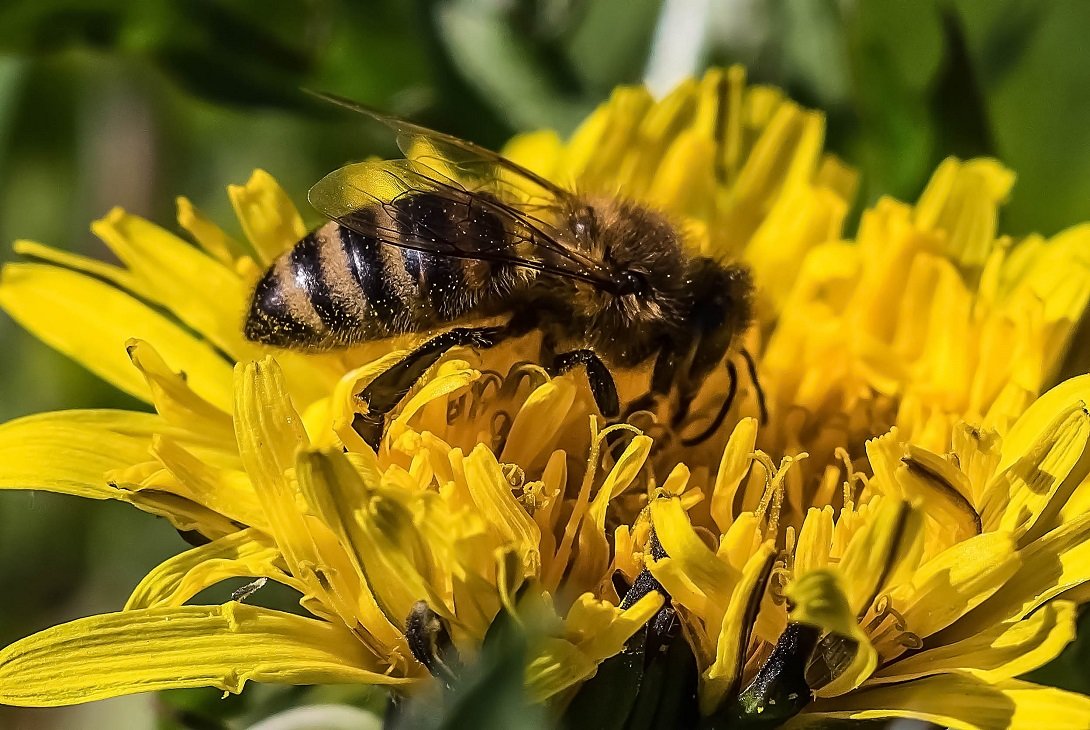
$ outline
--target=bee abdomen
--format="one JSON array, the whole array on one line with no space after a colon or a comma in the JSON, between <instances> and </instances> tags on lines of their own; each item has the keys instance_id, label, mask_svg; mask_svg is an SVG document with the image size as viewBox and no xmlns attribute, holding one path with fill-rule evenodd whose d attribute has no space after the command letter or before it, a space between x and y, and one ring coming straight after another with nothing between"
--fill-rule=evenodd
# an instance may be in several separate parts
<instances>
[{"instance_id":1,"label":"bee abdomen","mask_svg":"<svg viewBox=\"0 0 1090 730\"><path fill-rule=\"evenodd\" d=\"M295 249L312 240L315 234L311 233L289 252L278 259L265 273L259 281L254 292L243 332L248 339L270 345L286 347L316 345L324 339L326 328L310 300L309 292L310 276L306 274L299 278L294 274L298 260L295 255Z\"/></svg>"},{"instance_id":2,"label":"bee abdomen","mask_svg":"<svg viewBox=\"0 0 1090 730\"><path fill-rule=\"evenodd\" d=\"M314 312L321 321L323 328L331 333L348 333L360 323L352 311L355 307L339 281L343 277L338 268L343 268L342 262L337 259L335 251L329 250L340 242L336 226L324 226L298 242L288 254L288 273L295 285L305 293ZM337 240L326 240L331 237Z\"/></svg>"},{"instance_id":3,"label":"bee abdomen","mask_svg":"<svg viewBox=\"0 0 1090 730\"><path fill-rule=\"evenodd\" d=\"M359 209L342 223L330 222L305 237L272 265L256 286L244 332L249 339L276 346L312 349L336 347L407 332L424 330L496 304L521 281L510 264L494 263L473 257L427 253L414 247L421 241L443 240L488 251L503 248L507 235L503 224L493 212L426 192L400 198L389 205ZM359 232L368 230L383 231L382 239Z\"/></svg>"},{"instance_id":4,"label":"bee abdomen","mask_svg":"<svg viewBox=\"0 0 1090 730\"><path fill-rule=\"evenodd\" d=\"M328 223L302 239L270 267L256 286L244 332L249 339L276 346L310 348L334 347L389 335L395 331L403 305L387 284L383 275L382 244L373 238L361 235L336 223Z\"/></svg>"},{"instance_id":5,"label":"bee abdomen","mask_svg":"<svg viewBox=\"0 0 1090 730\"><path fill-rule=\"evenodd\" d=\"M502 270L503 266L479 258L428 253L406 247L399 250L405 275L413 282L419 304L427 308L437 321L451 321L474 309L487 300L496 296L508 274ZM418 193L397 198L392 204L394 223L401 237L408 241L446 241L469 254L502 250L505 246L509 235L499 217L476 201L467 202L432 193Z\"/></svg>"}]
</instances>

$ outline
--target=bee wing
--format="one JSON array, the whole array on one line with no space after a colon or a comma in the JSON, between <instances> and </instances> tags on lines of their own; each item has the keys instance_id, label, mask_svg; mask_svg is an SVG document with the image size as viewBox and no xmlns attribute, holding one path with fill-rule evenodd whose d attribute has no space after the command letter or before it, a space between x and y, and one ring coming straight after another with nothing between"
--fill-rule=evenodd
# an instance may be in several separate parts
<instances>
[{"instance_id":1,"label":"bee wing","mask_svg":"<svg viewBox=\"0 0 1090 730\"><path fill-rule=\"evenodd\" d=\"M547 204L512 199L510 190L494 176L491 181L482 176L476 179L474 191L416 158L355 163L328 174L309 191L309 202L323 214L352 230L391 245L443 256L507 263L591 284L607 292L616 292L618 284L604 264L565 240L565 234L547 220ZM442 225L437 226L415 213L410 199L424 195L443 206ZM484 225L489 219L503 226L502 235L496 235L495 225ZM384 215L372 214L377 207Z\"/></svg>"},{"instance_id":2,"label":"bee wing","mask_svg":"<svg viewBox=\"0 0 1090 730\"><path fill-rule=\"evenodd\" d=\"M451 168L456 172L455 177L471 188L473 180L493 187L498 183L515 190L520 198L527 201L569 198L572 193L499 154L471 142L378 111L344 98L320 92L307 91L317 98L370 117L395 131L399 147L408 159L418 160L437 170Z\"/></svg>"}]
</instances>

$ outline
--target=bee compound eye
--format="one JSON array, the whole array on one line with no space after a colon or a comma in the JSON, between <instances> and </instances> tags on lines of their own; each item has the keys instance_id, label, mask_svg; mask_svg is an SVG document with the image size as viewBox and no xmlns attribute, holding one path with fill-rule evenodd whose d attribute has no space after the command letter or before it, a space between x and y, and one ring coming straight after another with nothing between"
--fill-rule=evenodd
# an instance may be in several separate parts
<instances>
[{"instance_id":1,"label":"bee compound eye","mask_svg":"<svg viewBox=\"0 0 1090 730\"><path fill-rule=\"evenodd\" d=\"M619 278L619 295L623 296L631 294L637 296L641 296L647 293L649 285L647 278L644 274L636 271L624 271Z\"/></svg>"}]
</instances>

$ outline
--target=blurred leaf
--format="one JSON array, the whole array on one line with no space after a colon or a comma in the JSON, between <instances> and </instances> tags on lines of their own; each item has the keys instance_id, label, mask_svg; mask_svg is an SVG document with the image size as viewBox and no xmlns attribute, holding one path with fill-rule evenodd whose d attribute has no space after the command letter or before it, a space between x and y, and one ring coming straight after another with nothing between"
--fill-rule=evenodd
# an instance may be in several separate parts
<instances>
[{"instance_id":1,"label":"blurred leaf","mask_svg":"<svg viewBox=\"0 0 1090 730\"><path fill-rule=\"evenodd\" d=\"M564 714L561 726L568 728L593 728L597 730L667 730L677 727L696 727L698 722L697 688L699 680L695 656L676 624L666 635L647 627L636 634L622 653L606 659L599 667L594 677L582 684Z\"/></svg>"},{"instance_id":2,"label":"blurred leaf","mask_svg":"<svg viewBox=\"0 0 1090 730\"><path fill-rule=\"evenodd\" d=\"M851 91L849 75L849 57L846 44L846 26L842 20L836 0L814 0L810 2L785 2L781 0L784 29L783 38L784 76L790 87L806 89L806 95L798 100L813 103L824 109L841 106L849 101Z\"/></svg>"},{"instance_id":3,"label":"blurred leaf","mask_svg":"<svg viewBox=\"0 0 1090 730\"><path fill-rule=\"evenodd\" d=\"M295 0L270 4L253 0L188 0L178 3L167 0L84 0L78 3L62 0L8 0L0 11L0 50L28 54L58 53L71 48L92 47L132 54L150 60L185 88L221 103L297 105L297 90L315 64L327 27L331 24L328 5Z\"/></svg>"},{"instance_id":4,"label":"blurred leaf","mask_svg":"<svg viewBox=\"0 0 1090 730\"><path fill-rule=\"evenodd\" d=\"M147 56L184 88L219 103L295 105L299 103L297 90L316 63L329 19L322 11L324 6L295 0L270 4L254 0L229 2L225 0L187 0L181 3L167 2L134 3L121 39L123 49Z\"/></svg>"},{"instance_id":5,"label":"blurred leaf","mask_svg":"<svg viewBox=\"0 0 1090 730\"><path fill-rule=\"evenodd\" d=\"M640 82L663 0L523 0L513 3L484 3L477 0L448 0L430 4L436 13L438 30L453 62L463 78L516 130L549 127L568 133L615 85Z\"/></svg>"},{"instance_id":6,"label":"blurred leaf","mask_svg":"<svg viewBox=\"0 0 1090 730\"><path fill-rule=\"evenodd\" d=\"M530 702L524 686L524 675L529 637L528 630L511 619L508 613L501 612L493 621L483 642L480 655L475 663L468 665L453 688L440 689L438 681L433 684L432 691L416 694L411 699L392 704L387 713L385 727L391 730L459 730L464 727L479 730L544 730L549 727L544 707Z\"/></svg>"},{"instance_id":7,"label":"blurred leaf","mask_svg":"<svg viewBox=\"0 0 1090 730\"><path fill-rule=\"evenodd\" d=\"M930 171L934 156L934 125L929 110L928 98L944 57L942 18L936 0L923 0L913 3L883 2L855 4L848 16L849 36L856 104L859 117L859 141L853 151L863 164L868 201L881 194L889 194L904 198L914 195Z\"/></svg>"},{"instance_id":8,"label":"blurred leaf","mask_svg":"<svg viewBox=\"0 0 1090 730\"><path fill-rule=\"evenodd\" d=\"M546 45L538 44L515 25L513 16L500 5L487 5L469 0L455 0L436 7L439 28L454 63L466 80L478 88L483 98L491 105L515 128L553 127L563 130L571 129L588 108L588 102L580 98L576 81L559 57Z\"/></svg>"},{"instance_id":9,"label":"blurred leaf","mask_svg":"<svg viewBox=\"0 0 1090 730\"><path fill-rule=\"evenodd\" d=\"M83 0L79 3L68 0L6 0L0 8L0 50L11 53L31 54L53 52L75 45L108 46L116 42L128 4L125 0Z\"/></svg>"},{"instance_id":10,"label":"blurred leaf","mask_svg":"<svg viewBox=\"0 0 1090 730\"><path fill-rule=\"evenodd\" d=\"M571 64L585 85L594 95L605 97L616 85L638 83L646 66L655 30L663 4L662 0L598 0L585 3L583 15L567 43Z\"/></svg>"},{"instance_id":11,"label":"blurred leaf","mask_svg":"<svg viewBox=\"0 0 1090 730\"><path fill-rule=\"evenodd\" d=\"M1090 26L1090 4L1082 2L1041 3L1030 0L957 0L952 3L963 28L969 57L981 89L998 155L1020 176L1005 219L1010 229L1019 234L1037 229L1049 233L1090 218L1090 87L1086 84L1086 70L1090 65L1090 46L1085 42L1086 28Z\"/></svg>"},{"instance_id":12,"label":"blurred leaf","mask_svg":"<svg viewBox=\"0 0 1090 730\"><path fill-rule=\"evenodd\" d=\"M249 727L248 730L380 730L382 723L381 717L349 706L333 704L324 705L306 705L287 710Z\"/></svg>"},{"instance_id":13,"label":"blurred leaf","mask_svg":"<svg viewBox=\"0 0 1090 730\"><path fill-rule=\"evenodd\" d=\"M1023 676L1027 680L1085 694L1090 694L1090 639L1090 611L1083 610L1078 622L1076 639L1064 649L1061 655L1048 664Z\"/></svg>"},{"instance_id":14,"label":"blurred leaf","mask_svg":"<svg viewBox=\"0 0 1090 730\"><path fill-rule=\"evenodd\" d=\"M321 90L333 91L358 101L381 106L401 115L413 116L423 104L432 102L431 89L435 82L433 66L436 52L426 38L424 15L416 3L400 2L355 3L344 1L336 4L325 20L329 25L325 47L312 77L307 84Z\"/></svg>"}]
</instances>

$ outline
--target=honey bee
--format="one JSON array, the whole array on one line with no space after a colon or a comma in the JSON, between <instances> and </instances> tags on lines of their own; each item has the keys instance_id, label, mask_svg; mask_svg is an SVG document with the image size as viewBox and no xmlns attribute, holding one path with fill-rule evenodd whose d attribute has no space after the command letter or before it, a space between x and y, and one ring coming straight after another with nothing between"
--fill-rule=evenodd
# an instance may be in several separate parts
<instances>
[{"instance_id":1,"label":"honey bee","mask_svg":"<svg viewBox=\"0 0 1090 730\"><path fill-rule=\"evenodd\" d=\"M653 363L649 391L641 401L647 404L677 388L679 423L703 380L727 355L751 319L752 280L745 266L696 255L686 249L679 229L664 214L644 204L617 197L586 195L556 184L503 157L475 144L331 97L323 97L371 116L395 130L404 159L353 163L328 174L310 190L309 201L331 220L302 239L273 263L256 285L244 327L247 339L272 346L308 350L328 350L401 334L438 332L357 394L364 407L353 426L376 449L387 417L429 367L453 346L488 348L539 329L541 336L540 363L556 375L584 365L598 409L608 420L620 416L620 403L610 368L632 368ZM702 441L718 428L730 407L728 401L710 426L689 442ZM730 401L736 387L736 366L728 359Z\"/></svg>"}]
</instances>

